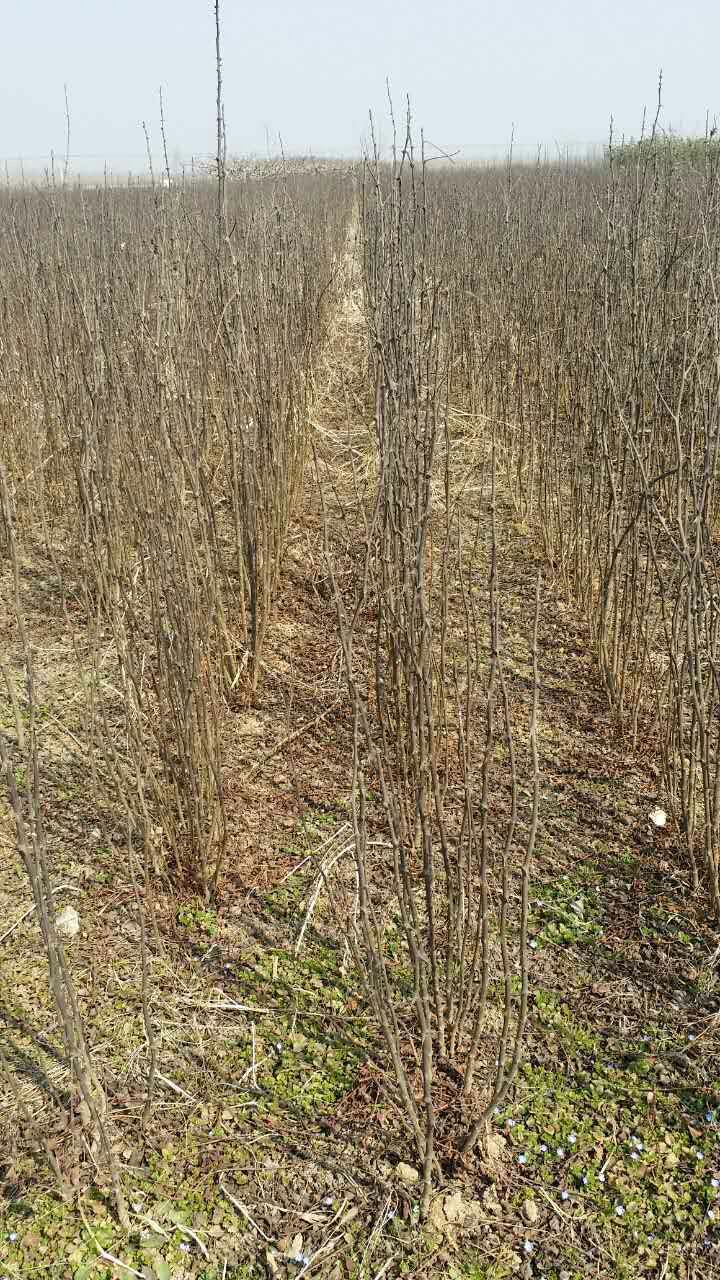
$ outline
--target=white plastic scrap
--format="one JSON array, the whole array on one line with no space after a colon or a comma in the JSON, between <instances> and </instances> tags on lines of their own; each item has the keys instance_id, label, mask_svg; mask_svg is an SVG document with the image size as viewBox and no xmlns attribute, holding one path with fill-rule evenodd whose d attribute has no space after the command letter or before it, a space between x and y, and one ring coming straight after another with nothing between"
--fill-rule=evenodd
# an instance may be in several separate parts
<instances>
[{"instance_id":1,"label":"white plastic scrap","mask_svg":"<svg viewBox=\"0 0 720 1280\"><path fill-rule=\"evenodd\" d=\"M57 932L67 938L73 938L78 934L80 927L79 915L76 909L71 906L67 906L58 914L55 921Z\"/></svg>"}]
</instances>

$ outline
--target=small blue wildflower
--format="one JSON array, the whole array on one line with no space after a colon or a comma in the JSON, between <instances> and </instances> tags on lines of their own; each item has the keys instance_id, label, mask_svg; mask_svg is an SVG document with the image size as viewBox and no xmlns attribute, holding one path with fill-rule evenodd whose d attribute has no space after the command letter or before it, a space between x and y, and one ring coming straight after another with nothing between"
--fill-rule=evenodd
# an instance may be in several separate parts
<instances>
[{"instance_id":1,"label":"small blue wildflower","mask_svg":"<svg viewBox=\"0 0 720 1280\"><path fill-rule=\"evenodd\" d=\"M526 1254L530 1254L534 1252L535 1245L532 1241L526 1240L523 1246L524 1251Z\"/></svg>"},{"instance_id":2,"label":"small blue wildflower","mask_svg":"<svg viewBox=\"0 0 720 1280\"><path fill-rule=\"evenodd\" d=\"M630 1156L631 1160L636 1161L640 1158L637 1151L631 1151Z\"/></svg>"},{"instance_id":3,"label":"small blue wildflower","mask_svg":"<svg viewBox=\"0 0 720 1280\"><path fill-rule=\"evenodd\" d=\"M541 1143L539 1149L541 1153L547 1153L548 1149L547 1145L545 1143Z\"/></svg>"},{"instance_id":4,"label":"small blue wildflower","mask_svg":"<svg viewBox=\"0 0 720 1280\"><path fill-rule=\"evenodd\" d=\"M587 1186L589 1182L589 1180L588 1175L583 1175L582 1177L582 1181L583 1185Z\"/></svg>"},{"instance_id":5,"label":"small blue wildflower","mask_svg":"<svg viewBox=\"0 0 720 1280\"><path fill-rule=\"evenodd\" d=\"M715 1119L715 1113L712 1111L708 1111L705 1115L706 1122L712 1124Z\"/></svg>"},{"instance_id":6,"label":"small blue wildflower","mask_svg":"<svg viewBox=\"0 0 720 1280\"><path fill-rule=\"evenodd\" d=\"M524 1153L518 1157L518 1163L521 1165L526 1165L528 1156Z\"/></svg>"},{"instance_id":7,"label":"small blue wildflower","mask_svg":"<svg viewBox=\"0 0 720 1280\"><path fill-rule=\"evenodd\" d=\"M565 1151L563 1147L558 1147L556 1153L558 1157L562 1159L565 1155Z\"/></svg>"},{"instance_id":8,"label":"small blue wildflower","mask_svg":"<svg viewBox=\"0 0 720 1280\"><path fill-rule=\"evenodd\" d=\"M705 1158L702 1152L698 1150L694 1152L696 1160L701 1161Z\"/></svg>"},{"instance_id":9,"label":"small blue wildflower","mask_svg":"<svg viewBox=\"0 0 720 1280\"><path fill-rule=\"evenodd\" d=\"M714 1188L720 1188L720 1180L716 1176L711 1179L711 1186Z\"/></svg>"},{"instance_id":10,"label":"small blue wildflower","mask_svg":"<svg viewBox=\"0 0 720 1280\"><path fill-rule=\"evenodd\" d=\"M625 1212L624 1206L620 1204L616 1204L614 1208L615 1215L620 1217L624 1216Z\"/></svg>"},{"instance_id":11,"label":"small blue wildflower","mask_svg":"<svg viewBox=\"0 0 720 1280\"><path fill-rule=\"evenodd\" d=\"M180 1250L183 1252L190 1252L190 1245L186 1242L182 1242L180 1245Z\"/></svg>"},{"instance_id":12,"label":"small blue wildflower","mask_svg":"<svg viewBox=\"0 0 720 1280\"><path fill-rule=\"evenodd\" d=\"M601 1171L597 1174L597 1179L599 1183L604 1184L606 1179L605 1173Z\"/></svg>"},{"instance_id":13,"label":"small blue wildflower","mask_svg":"<svg viewBox=\"0 0 720 1280\"><path fill-rule=\"evenodd\" d=\"M569 1199L569 1192L563 1188L560 1193L561 1200L566 1201Z\"/></svg>"},{"instance_id":14,"label":"small blue wildflower","mask_svg":"<svg viewBox=\"0 0 720 1280\"><path fill-rule=\"evenodd\" d=\"M575 1132L571 1132L568 1138L568 1142L573 1146L577 1140L577 1136Z\"/></svg>"}]
</instances>

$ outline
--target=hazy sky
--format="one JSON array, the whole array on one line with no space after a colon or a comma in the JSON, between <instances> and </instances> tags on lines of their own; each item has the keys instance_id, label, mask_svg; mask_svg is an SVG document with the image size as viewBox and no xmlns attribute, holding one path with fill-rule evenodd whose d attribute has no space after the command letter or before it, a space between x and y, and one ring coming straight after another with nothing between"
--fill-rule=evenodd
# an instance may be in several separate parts
<instances>
[{"instance_id":1,"label":"hazy sky","mask_svg":"<svg viewBox=\"0 0 720 1280\"><path fill-rule=\"evenodd\" d=\"M658 70L663 69L664 122L680 130L702 130L706 112L720 113L720 2L714 0L457 0L222 0L226 116L229 152L276 150L278 133L287 151L356 153L367 130L368 108L382 115L388 76L398 105L409 92L415 117L433 143L474 156L505 148L513 123L518 144L589 144L605 140L611 114L619 134L638 134L644 107L653 110ZM67 82L71 115L71 149L75 170L97 170L106 159L114 169L143 168L143 119L159 145L158 87L163 86L171 160L206 154L214 149L214 26L211 0L27 0L2 6L3 71L0 80L0 160L23 157L30 169L41 168L51 149L63 153L65 132L63 86Z\"/></svg>"}]
</instances>

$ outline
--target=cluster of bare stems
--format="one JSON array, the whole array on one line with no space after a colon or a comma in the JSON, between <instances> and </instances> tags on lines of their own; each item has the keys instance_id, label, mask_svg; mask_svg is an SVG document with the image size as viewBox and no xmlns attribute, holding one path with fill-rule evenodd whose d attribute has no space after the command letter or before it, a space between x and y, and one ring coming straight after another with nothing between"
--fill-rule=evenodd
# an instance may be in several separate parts
<instances>
[{"instance_id":1,"label":"cluster of bare stems","mask_svg":"<svg viewBox=\"0 0 720 1280\"><path fill-rule=\"evenodd\" d=\"M104 802L131 811L135 840L210 896L216 892L223 862L225 822L221 756L228 711L239 696L253 697L262 664L263 643L291 513L302 483L315 362L351 197L347 180L301 176L286 182L234 184L223 196L219 235L211 233L216 193L209 183L137 188L7 190L0 209L6 342L2 390L5 457L21 528L39 519L69 603L81 604L83 665L87 672L91 766Z\"/></svg>"},{"instance_id":2,"label":"cluster of bare stems","mask_svg":"<svg viewBox=\"0 0 720 1280\"><path fill-rule=\"evenodd\" d=\"M696 887L702 881L716 913L720 912L720 646L718 576L718 452L720 409L718 274L720 246L720 149L711 134L703 144L684 148L659 134L656 123L639 144L615 148L611 142L604 164L508 164L506 170L444 172L433 186L433 199L451 254L455 385L473 412L496 423L502 463L520 513L537 529L561 586L580 604L589 620L605 689L620 730L655 745L662 772L664 796L675 820Z\"/></svg>"},{"instance_id":3,"label":"cluster of bare stems","mask_svg":"<svg viewBox=\"0 0 720 1280\"><path fill-rule=\"evenodd\" d=\"M2 776L15 822L18 851L29 877L48 957L51 983L84 1135L95 1166L105 1165L122 1223L128 1222L101 1081L94 1072L70 971L55 929L41 794L42 734L37 732L37 686L23 614L28 599L22 561L46 562L46 575L60 586L68 641L75 652L85 704L78 740L107 830L120 830L140 926L143 1017L148 1048L146 1122L153 1094L156 1060L151 1001L153 899L158 877L192 885L208 898L218 895L223 871L226 822L223 765L235 709L254 697L262 666L263 645L288 527L303 482L314 375L353 197L352 182L344 175L304 175L214 188L210 182L165 184L87 187L54 182L0 191L0 437L3 441L0 546L15 575L10 609L17 621L18 646L1 665L18 730L0 741ZM23 724L29 719L25 790L18 782ZM65 1194L71 1191L51 1147L44 1149Z\"/></svg>"},{"instance_id":4,"label":"cluster of bare stems","mask_svg":"<svg viewBox=\"0 0 720 1280\"><path fill-rule=\"evenodd\" d=\"M510 1087L519 1063L528 998L527 932L528 882L538 816L537 661L533 640L535 697L530 717L530 801L523 809L502 653L494 503L494 453L490 465L490 503L470 501L453 476L453 443L449 429L450 353L444 247L437 221L429 211L425 158L414 155L409 120L406 137L387 167L374 154L365 167L361 230L370 359L376 390L377 489L364 526L364 560L359 586L351 599L334 581L344 662L354 715L353 820L358 909L345 917L349 940L388 1049L404 1110L423 1169L423 1209L427 1210L437 1160L438 1094L452 1080L458 1095L453 1134L444 1133L456 1156L471 1150ZM505 755L510 799L501 831L491 815L497 754ZM412 978L412 995L399 988L390 937L398 938ZM489 615L479 600L490 544ZM379 796L380 820L370 797Z\"/></svg>"},{"instance_id":5,"label":"cluster of bare stems","mask_svg":"<svg viewBox=\"0 0 720 1280\"><path fill-rule=\"evenodd\" d=\"M291 515L302 486L314 373L353 194L349 175L275 171L269 180L227 183L219 1L214 0L217 100L216 182L174 181L168 164L162 96L160 108L165 171L156 182L148 137L151 184L76 188L68 182L70 119L66 94L67 146L61 178L53 166L41 188L9 185L0 195L0 437L2 441L0 540L12 566L14 612L19 640L14 666L24 668L29 722L27 786L19 793L11 740L0 736L1 761L20 853L32 886L71 1073L112 1180L120 1220L129 1222L104 1117L103 1091L94 1074L71 977L55 928L40 792L34 667L25 625L20 563L25 545L37 552L38 534L61 589L67 630L75 649L86 702L82 741L98 807L126 831L128 868L140 922L143 1015L150 1056L145 1121L153 1094L156 1054L150 1007L146 913L156 877L170 873L212 898L218 894L227 840L222 747L235 702L256 695L267 625ZM22 711L12 661L1 666L22 749Z\"/></svg>"}]
</instances>

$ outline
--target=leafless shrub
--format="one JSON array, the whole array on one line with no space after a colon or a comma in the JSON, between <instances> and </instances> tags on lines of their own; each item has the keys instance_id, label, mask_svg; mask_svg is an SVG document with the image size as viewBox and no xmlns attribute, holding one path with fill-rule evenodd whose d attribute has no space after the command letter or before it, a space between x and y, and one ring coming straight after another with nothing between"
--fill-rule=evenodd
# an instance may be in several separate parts
<instances>
[{"instance_id":1,"label":"leafless shrub","mask_svg":"<svg viewBox=\"0 0 720 1280\"><path fill-rule=\"evenodd\" d=\"M302 485L314 364L322 339L337 254L342 247L350 190L343 177L294 176L222 196L220 240L206 237L215 198L209 184L124 191L55 189L4 196L0 232L9 267L5 301L13 320L3 411L11 422L9 464L19 518L39 523L65 589L80 602L87 632L71 617L87 682L89 755L100 799L123 813L129 805L137 838L152 845L159 870L158 830L171 868L198 881L204 894L216 892L222 868L225 829L221 745L230 708L240 696L253 696L291 513Z\"/></svg>"},{"instance_id":2,"label":"leafless shrub","mask_svg":"<svg viewBox=\"0 0 720 1280\"><path fill-rule=\"evenodd\" d=\"M610 149L604 165L539 165L441 176L432 197L447 234L452 312L454 375L469 408L494 424L503 466L520 514L536 528L558 581L581 604L591 625L602 679L620 731L655 741L667 795L697 883L702 877L718 910L716 707L713 680L716 638L714 612L717 420L718 159L711 142L684 158L654 127L638 147Z\"/></svg>"},{"instance_id":3,"label":"leafless shrub","mask_svg":"<svg viewBox=\"0 0 720 1280\"><path fill-rule=\"evenodd\" d=\"M47 956L50 988L63 1038L68 1068L80 1094L79 1119L96 1153L100 1154L111 1182L118 1217L123 1227L129 1228L129 1217L120 1179L119 1165L109 1135L106 1098L101 1083L97 1077L86 1042L82 1016L71 972L55 924L55 909L47 855L37 738L37 701L32 654L25 626L11 501L4 468L0 467L0 501L7 533L13 581L13 601L26 682L27 734L18 713L19 699L15 690L9 689L11 702L16 711L16 740L18 745L26 742L26 757L23 763L25 783L18 784L12 741L0 731L0 761L4 785L14 822L16 846L28 878ZM51 1147L41 1138L41 1143L63 1194L68 1195L68 1188Z\"/></svg>"},{"instance_id":4,"label":"leafless shrub","mask_svg":"<svg viewBox=\"0 0 720 1280\"><path fill-rule=\"evenodd\" d=\"M376 378L377 493L364 533L365 553L359 594L350 602L334 582L345 668L354 716L353 821L359 909L344 920L350 943L387 1046L404 1109L423 1168L423 1211L427 1211L437 1153L437 1073L448 1070L460 1083L470 1116L462 1132L449 1138L457 1155L471 1149L512 1083L519 1062L527 1004L527 890L537 822L539 778L535 706L531 718L532 814L520 817L518 773L501 651L493 489L490 507L490 656L488 682L484 690L481 627L476 598L481 515L453 491L447 412L449 366L441 238L429 212L426 164L414 156L409 121L401 152L387 171L374 158L368 163L363 210L363 243L370 345ZM500 741L508 752L511 805L503 835L494 830L491 815L493 760ZM399 992L387 932L396 929L411 976L411 996ZM460 597L463 635L450 650L449 599ZM384 840L372 839L371 787L379 790ZM364 633L370 624L375 635L370 656L364 652ZM492 1064L485 1062L486 1037L493 1043ZM475 1080L484 1067L481 1103ZM437 513L433 494L438 486L442 496ZM497 1012L498 983L505 1012Z\"/></svg>"}]
</instances>

